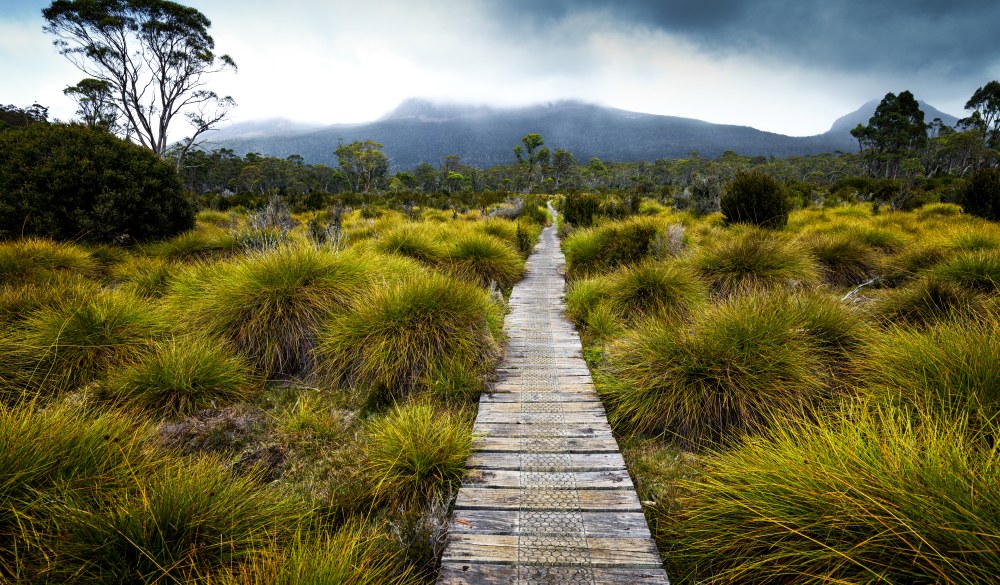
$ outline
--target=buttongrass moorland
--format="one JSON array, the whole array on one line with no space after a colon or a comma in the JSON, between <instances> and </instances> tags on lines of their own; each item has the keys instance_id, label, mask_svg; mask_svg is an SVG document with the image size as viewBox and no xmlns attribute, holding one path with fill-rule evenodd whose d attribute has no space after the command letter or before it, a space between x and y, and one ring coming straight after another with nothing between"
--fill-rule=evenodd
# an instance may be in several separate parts
<instances>
[{"instance_id":1,"label":"buttongrass moorland","mask_svg":"<svg viewBox=\"0 0 1000 585\"><path fill-rule=\"evenodd\" d=\"M0 582L275 584L316 583L419 583L433 581L447 527L447 515L465 471L478 399L501 355L505 298L523 274L525 259L542 231L540 208L511 219L510 205L470 212L366 207L294 215L276 198L260 211L200 213L196 228L169 240L122 248L25 239L0 242L0 562Z\"/></svg>"}]
</instances>

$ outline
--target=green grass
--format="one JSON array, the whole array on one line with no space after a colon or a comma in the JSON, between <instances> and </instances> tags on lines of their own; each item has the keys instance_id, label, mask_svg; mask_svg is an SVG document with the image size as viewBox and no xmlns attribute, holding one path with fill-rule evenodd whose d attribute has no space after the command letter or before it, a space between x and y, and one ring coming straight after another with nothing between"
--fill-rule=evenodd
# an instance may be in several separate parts
<instances>
[{"instance_id":1,"label":"green grass","mask_svg":"<svg viewBox=\"0 0 1000 585\"><path fill-rule=\"evenodd\" d=\"M67 273L88 276L96 276L99 266L91 254L81 247L70 244L35 238L27 238L10 242L0 243L0 283L10 285L30 283L47 284L59 276Z\"/></svg>"},{"instance_id":2,"label":"green grass","mask_svg":"<svg viewBox=\"0 0 1000 585\"><path fill-rule=\"evenodd\" d=\"M985 308L982 296L960 285L929 274L900 288L886 292L873 303L872 312L886 324L900 324L923 325L945 321L958 317L981 313Z\"/></svg>"},{"instance_id":3,"label":"green grass","mask_svg":"<svg viewBox=\"0 0 1000 585\"><path fill-rule=\"evenodd\" d=\"M873 338L856 358L862 377L864 393L915 409L928 419L966 419L977 428L1000 423L1000 370L997 366L997 357L1000 353L1000 323L995 315L982 315L975 318L944 322L925 329L893 327Z\"/></svg>"},{"instance_id":4,"label":"green grass","mask_svg":"<svg viewBox=\"0 0 1000 585\"><path fill-rule=\"evenodd\" d=\"M267 377L290 377L310 372L313 368L312 351L320 326L331 314L344 308L373 281L377 259L350 252L336 253L300 246L283 248L264 254L251 255L179 275L165 301L172 314L194 332L199 332L224 339L249 358L257 371Z\"/></svg>"},{"instance_id":5,"label":"green grass","mask_svg":"<svg viewBox=\"0 0 1000 585\"><path fill-rule=\"evenodd\" d=\"M66 299L51 307L44 307L28 316L20 329L0 339L4 352L20 363L17 379L25 388L39 389L45 393L54 393L74 389L103 379L110 370L128 364L149 352L156 341L165 335L167 327L163 316L137 297L124 292L106 291L81 299Z\"/></svg>"},{"instance_id":6,"label":"green grass","mask_svg":"<svg viewBox=\"0 0 1000 585\"><path fill-rule=\"evenodd\" d=\"M10 330L20 326L29 315L41 309L55 307L64 302L80 302L97 294L101 288L100 284L80 275L72 274L61 275L44 284L17 284L0 286L0 327Z\"/></svg>"},{"instance_id":7,"label":"green grass","mask_svg":"<svg viewBox=\"0 0 1000 585\"><path fill-rule=\"evenodd\" d=\"M433 229L427 224L405 224L385 234L374 247L381 252L388 254L396 254L412 258L426 265L437 266L443 261L447 253L447 248L436 236Z\"/></svg>"},{"instance_id":8,"label":"green grass","mask_svg":"<svg viewBox=\"0 0 1000 585\"><path fill-rule=\"evenodd\" d=\"M723 302L702 312L689 324L661 318L641 323L609 346L607 372L613 377L601 390L612 424L620 433L672 437L692 448L707 444L724 442L745 431L756 431L770 423L770 410L777 410L792 418L824 395L823 362L815 344L793 312L783 310L787 298L757 293Z\"/></svg>"},{"instance_id":9,"label":"green grass","mask_svg":"<svg viewBox=\"0 0 1000 585\"><path fill-rule=\"evenodd\" d=\"M891 408L861 407L807 424L777 425L767 440L747 439L733 449L712 454L705 463L707 471L696 480L680 482L687 492L681 514L663 520L675 526L660 542L673 578L683 581L721 583L990 583L1000 571L1000 462L997 448L967 439L960 422L928 419L918 425Z\"/></svg>"},{"instance_id":10,"label":"green grass","mask_svg":"<svg viewBox=\"0 0 1000 585\"><path fill-rule=\"evenodd\" d=\"M322 585L333 584L356 585L381 585L388 583L403 585L414 585L424 582L404 568L392 549L387 537L376 533L363 524L354 522L340 528L331 534L299 533L290 544L276 544L256 555L253 559L221 577L207 582L216 585Z\"/></svg>"},{"instance_id":11,"label":"green grass","mask_svg":"<svg viewBox=\"0 0 1000 585\"><path fill-rule=\"evenodd\" d=\"M136 362L122 366L112 376L109 386L115 398L167 417L189 415L201 409L246 401L251 395L255 386L251 367L244 360L232 355L225 344L216 339L193 336L171 338L159 344L153 351Z\"/></svg>"},{"instance_id":12,"label":"green grass","mask_svg":"<svg viewBox=\"0 0 1000 585\"><path fill-rule=\"evenodd\" d=\"M174 263L161 257L133 256L115 265L111 270L111 277L113 281L121 283L129 290L140 296L147 297L160 297L165 293L174 274L178 271L178 266Z\"/></svg>"},{"instance_id":13,"label":"green grass","mask_svg":"<svg viewBox=\"0 0 1000 585\"><path fill-rule=\"evenodd\" d=\"M953 283L965 289L991 294L996 293L1000 285L1000 251L982 251L970 253L960 254L941 263L933 269L932 274L944 281Z\"/></svg>"},{"instance_id":14,"label":"green grass","mask_svg":"<svg viewBox=\"0 0 1000 585\"><path fill-rule=\"evenodd\" d=\"M239 249L239 243L235 237L222 229L215 227L207 227L194 229L180 234L172 239L159 242L146 246L146 250L150 255L176 261L197 259L220 258L236 253Z\"/></svg>"},{"instance_id":15,"label":"green grass","mask_svg":"<svg viewBox=\"0 0 1000 585\"><path fill-rule=\"evenodd\" d=\"M471 420L466 416L435 408L426 403L413 403L396 406L385 414L370 420L366 426L365 457L365 473L374 497L378 500L400 503L429 502L434 496L456 491L466 471L466 461L471 453L473 437Z\"/></svg>"},{"instance_id":16,"label":"green grass","mask_svg":"<svg viewBox=\"0 0 1000 585\"><path fill-rule=\"evenodd\" d=\"M815 233L801 239L803 246L819 263L824 281L834 286L854 286L872 278L879 266L879 258L871 248L849 233Z\"/></svg>"},{"instance_id":17,"label":"green grass","mask_svg":"<svg viewBox=\"0 0 1000 585\"><path fill-rule=\"evenodd\" d=\"M457 234L450 243L445 263L449 271L458 277L486 288L492 282L502 290L508 290L521 279L524 273L524 261L515 247L494 236L473 232Z\"/></svg>"},{"instance_id":18,"label":"green grass","mask_svg":"<svg viewBox=\"0 0 1000 585\"><path fill-rule=\"evenodd\" d=\"M190 582L211 571L232 566L249 559L269 541L288 542L310 510L303 503L276 490L262 485L254 474L236 475L211 458L196 461L171 463L136 479L127 489L110 494L98 501L56 504L62 514L55 529L59 534L59 561L53 571L57 577L68 577L90 583L173 582Z\"/></svg>"},{"instance_id":19,"label":"green grass","mask_svg":"<svg viewBox=\"0 0 1000 585\"><path fill-rule=\"evenodd\" d=\"M415 391L430 389L436 377L458 367L485 374L499 355L497 340L501 321L499 309L483 289L441 274L428 273L372 290L356 302L351 309L336 315L328 322L320 337L316 353L324 377L330 385L348 385L373 405L383 404Z\"/></svg>"},{"instance_id":20,"label":"green grass","mask_svg":"<svg viewBox=\"0 0 1000 585\"><path fill-rule=\"evenodd\" d=\"M803 254L797 245L783 236L759 229L749 229L738 232L731 232L727 238L705 246L691 259L691 264L719 294L730 295L757 288L789 288L813 285L818 281L819 275L815 263L807 254Z\"/></svg>"},{"instance_id":21,"label":"green grass","mask_svg":"<svg viewBox=\"0 0 1000 585\"><path fill-rule=\"evenodd\" d=\"M637 263L651 255L653 242L662 226L660 221L654 218L638 217L616 222L610 222L597 227L578 230L563 240L562 245L567 265L566 274L569 281L584 277L598 275L626 265Z\"/></svg>"},{"instance_id":22,"label":"green grass","mask_svg":"<svg viewBox=\"0 0 1000 585\"><path fill-rule=\"evenodd\" d=\"M146 441L152 429L122 412L110 409L92 412L78 405L66 402L58 402L41 409L31 402L9 407L0 404L0 534L0 581L19 573L23 575L45 565L45 551L38 548L37 533L46 530L50 523L60 517L59 511L47 506L56 497L83 500L95 498L102 492L120 487L127 481L129 473L142 473L155 454L148 453Z\"/></svg>"}]
</instances>

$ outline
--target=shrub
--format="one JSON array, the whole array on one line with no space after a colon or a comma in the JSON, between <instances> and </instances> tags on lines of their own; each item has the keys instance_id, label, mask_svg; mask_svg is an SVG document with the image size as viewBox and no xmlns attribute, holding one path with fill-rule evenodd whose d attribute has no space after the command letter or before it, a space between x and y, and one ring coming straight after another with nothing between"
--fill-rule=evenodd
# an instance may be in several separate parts
<instances>
[{"instance_id":1,"label":"shrub","mask_svg":"<svg viewBox=\"0 0 1000 585\"><path fill-rule=\"evenodd\" d=\"M679 519L663 542L663 552L675 567L671 574L696 582L785 583L983 583L992 581L1000 569L1000 558L994 553L1000 546L1000 463L997 450L966 437L959 423L928 419L918 426L892 408L858 408L814 424L776 426L768 441L746 439L736 448L714 454L705 463L709 470L695 480L680 482L687 494Z\"/></svg>"},{"instance_id":2,"label":"shrub","mask_svg":"<svg viewBox=\"0 0 1000 585\"><path fill-rule=\"evenodd\" d=\"M817 271L812 259L801 253L793 243L779 235L754 229L740 233L735 233L730 237L702 247L691 260L695 269L709 282L714 289L724 295L732 294L744 290L761 287L787 287L814 283L817 279Z\"/></svg>"},{"instance_id":3,"label":"shrub","mask_svg":"<svg viewBox=\"0 0 1000 585\"><path fill-rule=\"evenodd\" d=\"M586 228L591 226L595 217L598 213L601 203L601 198L599 195L590 193L575 193L566 195L561 209L565 223L581 228Z\"/></svg>"},{"instance_id":4,"label":"shrub","mask_svg":"<svg viewBox=\"0 0 1000 585\"><path fill-rule=\"evenodd\" d=\"M964 187L959 190L958 199L966 213L993 221L1000 221L1000 169L989 167L984 167L974 172Z\"/></svg>"},{"instance_id":5,"label":"shrub","mask_svg":"<svg viewBox=\"0 0 1000 585\"><path fill-rule=\"evenodd\" d=\"M0 284L21 284L25 283L46 284L61 275L74 274L85 276L95 276L98 268L97 264L90 254L78 246L37 238L28 238L9 242L0 243Z\"/></svg>"},{"instance_id":6,"label":"shrub","mask_svg":"<svg viewBox=\"0 0 1000 585\"><path fill-rule=\"evenodd\" d=\"M812 341L793 312L785 310L784 298L751 293L747 296L719 304L698 315L693 323L685 324L659 318L643 323L608 348L608 371L614 379L603 390L612 423L620 430L642 434L675 436L684 444L695 446L726 440L741 432L757 430L771 422L771 411L792 417L817 400L823 389L822 363Z\"/></svg>"},{"instance_id":7,"label":"shrub","mask_svg":"<svg viewBox=\"0 0 1000 585\"><path fill-rule=\"evenodd\" d=\"M179 276L166 300L170 309L194 330L225 339L249 358L257 371L266 376L291 376L311 371L313 365L311 353L319 329L330 314L346 306L371 281L375 259L349 253L338 254L303 246L284 248L267 253L249 256Z\"/></svg>"},{"instance_id":8,"label":"shrub","mask_svg":"<svg viewBox=\"0 0 1000 585\"><path fill-rule=\"evenodd\" d=\"M0 133L0 192L5 193L0 208L0 238L10 238L22 235L42 236L60 240L80 238L104 242L141 241L169 237L194 226L195 210L184 194L174 168L148 150L105 132L78 125L34 124L25 127Z\"/></svg>"},{"instance_id":9,"label":"shrub","mask_svg":"<svg viewBox=\"0 0 1000 585\"><path fill-rule=\"evenodd\" d=\"M203 459L192 463L179 462L164 466L152 474L137 477L129 489L109 495L106 501L80 506L62 506L65 515L61 523L62 538L57 551L61 558L56 568L57 573L90 582L189 582L214 570L243 562L268 541L288 542L308 511L301 503L261 484L255 475L234 475L226 467L211 459Z\"/></svg>"},{"instance_id":10,"label":"shrub","mask_svg":"<svg viewBox=\"0 0 1000 585\"><path fill-rule=\"evenodd\" d=\"M733 180L727 183L720 200L720 208L727 223L745 223L770 228L779 228L786 225L791 207L781 183L761 171L739 171Z\"/></svg>"},{"instance_id":11,"label":"shrub","mask_svg":"<svg viewBox=\"0 0 1000 585\"><path fill-rule=\"evenodd\" d=\"M824 279L830 284L836 286L850 286L858 284L870 278L878 267L878 259L871 249L852 235L845 233L816 233L802 239L804 246L820 264Z\"/></svg>"},{"instance_id":12,"label":"shrub","mask_svg":"<svg viewBox=\"0 0 1000 585\"><path fill-rule=\"evenodd\" d=\"M66 299L51 307L46 307L30 315L13 337L3 339L11 354L19 354L25 369L18 373L25 387L37 388L47 392L59 392L79 387L104 378L111 369L127 364L148 352L158 338L162 337L166 329L161 316L136 297L126 293L111 291L98 294L79 300Z\"/></svg>"},{"instance_id":13,"label":"shrub","mask_svg":"<svg viewBox=\"0 0 1000 585\"><path fill-rule=\"evenodd\" d=\"M491 281L503 290L508 290L521 279L524 273L524 261L514 247L495 237L479 233L470 232L458 235L452 242L448 250L446 263L451 272L459 277L484 287L490 286Z\"/></svg>"},{"instance_id":14,"label":"shrub","mask_svg":"<svg viewBox=\"0 0 1000 585\"><path fill-rule=\"evenodd\" d=\"M366 469L372 491L377 499L388 502L428 502L435 495L457 490L466 471L466 461L471 453L472 443L471 421L460 415L453 414L446 410L436 410L428 403L396 406L389 412L372 420L367 427L368 439L365 444Z\"/></svg>"},{"instance_id":15,"label":"shrub","mask_svg":"<svg viewBox=\"0 0 1000 585\"><path fill-rule=\"evenodd\" d=\"M371 405L381 405L417 389L428 389L436 374L466 367L483 375L500 353L495 337L499 332L502 315L486 292L474 286L437 273L410 276L402 282L371 290L354 304L351 310L335 315L321 333L316 352L317 359L327 380L333 383L346 383L358 389Z\"/></svg>"},{"instance_id":16,"label":"shrub","mask_svg":"<svg viewBox=\"0 0 1000 585\"><path fill-rule=\"evenodd\" d=\"M250 365L231 355L225 345L216 340L199 337L184 337L171 339L158 345L151 353L135 363L124 366L115 373L110 384L117 397L165 416L185 416L207 407L242 401L249 395L253 387Z\"/></svg>"}]
</instances>

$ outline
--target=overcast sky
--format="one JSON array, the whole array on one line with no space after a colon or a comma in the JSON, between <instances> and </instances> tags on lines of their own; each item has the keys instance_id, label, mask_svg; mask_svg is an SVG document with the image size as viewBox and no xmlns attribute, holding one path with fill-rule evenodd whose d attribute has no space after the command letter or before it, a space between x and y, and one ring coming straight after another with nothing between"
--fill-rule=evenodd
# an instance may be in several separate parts
<instances>
[{"instance_id":1,"label":"overcast sky","mask_svg":"<svg viewBox=\"0 0 1000 585\"><path fill-rule=\"evenodd\" d=\"M217 49L234 57L240 72L218 76L211 87L237 100L233 121L283 117L298 121L330 123L372 121L410 97L500 105L521 105L565 99L577 99L630 110L737 124L794 135L823 133L836 118L889 91L911 90L917 98L961 117L965 101L986 81L1000 78L1000 43L996 40L1000 3L996 0L447 0L186 0L210 18ZM0 103L48 105L54 117L70 119L75 108L61 90L83 78L51 45L39 13L48 1L0 0Z\"/></svg>"}]
</instances>

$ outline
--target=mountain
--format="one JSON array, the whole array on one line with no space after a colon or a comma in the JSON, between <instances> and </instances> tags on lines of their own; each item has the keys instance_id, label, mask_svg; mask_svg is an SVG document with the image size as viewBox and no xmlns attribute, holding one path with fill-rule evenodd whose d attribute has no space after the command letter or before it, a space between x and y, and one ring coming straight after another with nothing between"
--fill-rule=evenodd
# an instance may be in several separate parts
<instances>
[{"instance_id":1,"label":"mountain","mask_svg":"<svg viewBox=\"0 0 1000 585\"><path fill-rule=\"evenodd\" d=\"M467 163L482 167L514 162L513 147L527 133L540 133L549 149L565 148L582 163L594 157L610 161L628 161L683 157L696 150L703 157L716 157L728 149L744 155L789 156L853 150L858 147L849 132L861 119L865 124L877 105L874 101L837 120L827 133L806 137L792 137L743 126L715 124L688 118L638 113L574 101L563 101L520 108L500 108L463 104L441 104L418 99L404 101L396 110L375 122L318 127L300 126L282 119L231 126L212 135L205 148L229 147L239 154L253 152L282 157L299 153L307 163L337 165L333 151L339 143L370 139L383 144L394 170L411 169L423 161L438 165L446 155L458 155ZM927 106L927 120L940 116L947 122L956 119Z\"/></svg>"}]
</instances>

